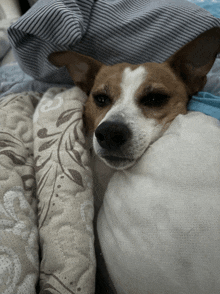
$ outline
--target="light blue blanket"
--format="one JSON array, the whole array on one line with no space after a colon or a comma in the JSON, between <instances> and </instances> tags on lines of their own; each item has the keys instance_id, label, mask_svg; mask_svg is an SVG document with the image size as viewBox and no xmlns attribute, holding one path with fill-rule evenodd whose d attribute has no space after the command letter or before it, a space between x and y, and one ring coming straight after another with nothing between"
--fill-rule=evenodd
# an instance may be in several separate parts
<instances>
[{"instance_id":1,"label":"light blue blanket","mask_svg":"<svg viewBox=\"0 0 220 294\"><path fill-rule=\"evenodd\" d=\"M199 6L205 9L210 12L213 16L218 17L220 17L220 0L187 0L190 2L194 3Z\"/></svg>"},{"instance_id":2,"label":"light blue blanket","mask_svg":"<svg viewBox=\"0 0 220 294\"><path fill-rule=\"evenodd\" d=\"M220 120L220 96L216 96L206 92L200 92L196 95L198 96L193 96L188 105L188 110L195 111L197 111L205 113L207 115L211 116Z\"/></svg>"}]
</instances>

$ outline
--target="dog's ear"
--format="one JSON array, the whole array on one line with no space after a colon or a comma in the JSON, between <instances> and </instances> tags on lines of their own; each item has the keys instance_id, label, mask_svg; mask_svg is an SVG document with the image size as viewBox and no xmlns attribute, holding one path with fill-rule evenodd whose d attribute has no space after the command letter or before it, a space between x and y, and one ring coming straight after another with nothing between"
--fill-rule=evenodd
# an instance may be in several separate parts
<instances>
[{"instance_id":1,"label":"dog's ear","mask_svg":"<svg viewBox=\"0 0 220 294\"><path fill-rule=\"evenodd\" d=\"M184 46L168 59L165 63L169 65L173 69L177 75L181 77L187 88L188 95L192 95L202 90L207 80L206 75L210 70L215 60L216 56L220 51L220 28L216 27L205 32L200 35L194 40L190 42Z\"/></svg>"},{"instance_id":2,"label":"dog's ear","mask_svg":"<svg viewBox=\"0 0 220 294\"><path fill-rule=\"evenodd\" d=\"M83 55L82 54L70 51L64 51L62 52L56 52L49 55L48 60L54 65L58 67L66 66L67 69L75 84L76 85L82 89L88 95L94 83L94 80L98 72L103 65L102 63L90 57Z\"/></svg>"}]
</instances>

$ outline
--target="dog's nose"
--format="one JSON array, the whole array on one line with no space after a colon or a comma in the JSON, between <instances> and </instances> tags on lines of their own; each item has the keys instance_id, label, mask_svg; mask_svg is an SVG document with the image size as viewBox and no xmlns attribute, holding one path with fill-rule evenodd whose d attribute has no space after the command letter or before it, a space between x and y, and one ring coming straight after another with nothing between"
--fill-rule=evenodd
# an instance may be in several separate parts
<instances>
[{"instance_id":1,"label":"dog's nose","mask_svg":"<svg viewBox=\"0 0 220 294\"><path fill-rule=\"evenodd\" d=\"M102 123L96 128L95 135L99 144L102 148L107 149L115 150L125 144L130 137L131 133L128 127L123 123L107 121Z\"/></svg>"}]
</instances>

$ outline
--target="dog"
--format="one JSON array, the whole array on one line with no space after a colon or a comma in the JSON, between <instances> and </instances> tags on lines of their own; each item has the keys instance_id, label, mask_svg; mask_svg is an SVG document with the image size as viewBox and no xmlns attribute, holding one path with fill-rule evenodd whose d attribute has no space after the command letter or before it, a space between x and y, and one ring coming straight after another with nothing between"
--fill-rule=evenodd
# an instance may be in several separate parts
<instances>
[{"instance_id":1,"label":"dog","mask_svg":"<svg viewBox=\"0 0 220 294\"><path fill-rule=\"evenodd\" d=\"M207 80L206 75L210 70L220 49L220 28L216 27L205 32L181 48L164 62L160 64L154 62L135 65L134 64L124 63L108 66L88 56L69 51L52 53L49 57L49 61L54 65L59 67L66 66L76 86L80 87L89 96L85 105L84 118L86 132L87 136L92 138L93 149L95 153L107 169L118 170L126 169L134 165L150 146L154 142L162 136L177 115L187 113L187 105L192 96L203 89ZM107 277L105 266L101 269ZM106 172L102 180L106 180ZM101 254L97 254L98 259ZM97 169L101 173L99 167Z\"/></svg>"},{"instance_id":2,"label":"dog","mask_svg":"<svg viewBox=\"0 0 220 294\"><path fill-rule=\"evenodd\" d=\"M49 61L54 65L59 67L66 66L75 84L88 94L89 98L86 103L84 117L86 130L92 137L94 151L107 166L119 170L131 167L143 154L152 143L162 136L173 120L179 114L187 114L187 104L192 96L202 90L206 82L206 76L211 68L220 49L220 28L216 27L204 32L195 39L184 46L162 64L155 63L134 64L124 63L108 66L90 57L74 52L69 51L52 53L49 57Z\"/></svg>"}]
</instances>

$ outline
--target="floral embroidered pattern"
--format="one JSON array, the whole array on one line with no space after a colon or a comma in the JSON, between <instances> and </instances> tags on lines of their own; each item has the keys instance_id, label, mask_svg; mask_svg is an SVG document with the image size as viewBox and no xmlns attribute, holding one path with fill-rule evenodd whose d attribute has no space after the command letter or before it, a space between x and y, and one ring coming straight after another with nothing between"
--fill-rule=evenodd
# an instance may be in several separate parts
<instances>
[{"instance_id":1,"label":"floral embroidered pattern","mask_svg":"<svg viewBox=\"0 0 220 294\"><path fill-rule=\"evenodd\" d=\"M91 294L95 292L95 269L96 265L94 249L93 216L92 178L83 130L82 111L86 96L81 90L76 87L69 90L54 88L47 91L40 100L41 95L31 92L11 95L0 101L0 224L0 293L9 294L47 294L86 293Z\"/></svg>"},{"instance_id":2,"label":"floral embroidered pattern","mask_svg":"<svg viewBox=\"0 0 220 294\"><path fill-rule=\"evenodd\" d=\"M38 99L38 94L28 95L24 93L21 95L11 95L0 102L0 127L1 125L0 137L0 215L0 293L11 294L34 294L39 274L38 235L36 210L34 164L33 155L33 133L32 120L31 116L34 111L32 100Z\"/></svg>"},{"instance_id":3,"label":"floral embroidered pattern","mask_svg":"<svg viewBox=\"0 0 220 294\"><path fill-rule=\"evenodd\" d=\"M82 114L83 104L87 97L78 87L68 90L54 88L47 91L40 102L36 110L33 118L34 124L34 138L35 170L37 183L38 213L39 231L41 243L42 260L40 270L40 286L42 293L94 293L95 271L95 261L93 227L93 216L94 212L92 194L92 178L83 130ZM61 267L64 269L58 272L56 269ZM53 250L49 250L51 244L53 244Z\"/></svg>"}]
</instances>

